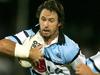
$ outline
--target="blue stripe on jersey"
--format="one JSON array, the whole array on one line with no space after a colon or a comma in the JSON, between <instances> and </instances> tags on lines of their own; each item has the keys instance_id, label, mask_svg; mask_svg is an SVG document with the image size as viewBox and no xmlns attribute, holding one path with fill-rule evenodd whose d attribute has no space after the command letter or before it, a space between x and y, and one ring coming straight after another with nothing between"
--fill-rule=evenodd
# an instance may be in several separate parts
<instances>
[{"instance_id":1,"label":"blue stripe on jersey","mask_svg":"<svg viewBox=\"0 0 100 75\"><path fill-rule=\"evenodd\" d=\"M31 36L32 36L36 33L32 31L34 30L30 29L27 29L29 30L24 30L26 34L24 35L28 36L26 35Z\"/></svg>"},{"instance_id":2,"label":"blue stripe on jersey","mask_svg":"<svg viewBox=\"0 0 100 75\"><path fill-rule=\"evenodd\" d=\"M35 33L31 30L33 29L27 29L29 30L25 30L20 32L19 33L12 36L11 34L11 36L7 36L9 39L17 43L17 41L20 45L21 44L24 42L25 38L30 37L28 36L33 36ZM22 36L24 38L19 37ZM19 36L19 34L20 34L20 35Z\"/></svg>"},{"instance_id":3,"label":"blue stripe on jersey","mask_svg":"<svg viewBox=\"0 0 100 75\"><path fill-rule=\"evenodd\" d=\"M93 64L95 69L100 73L100 71L96 66L94 61L90 58L89 59Z\"/></svg>"},{"instance_id":4,"label":"blue stripe on jersey","mask_svg":"<svg viewBox=\"0 0 100 75\"><path fill-rule=\"evenodd\" d=\"M87 66L89 66L92 70L92 71L96 73L99 72L100 74L100 70L95 66L95 64L93 60L89 58L89 60L88 58L86 62Z\"/></svg>"}]
</instances>

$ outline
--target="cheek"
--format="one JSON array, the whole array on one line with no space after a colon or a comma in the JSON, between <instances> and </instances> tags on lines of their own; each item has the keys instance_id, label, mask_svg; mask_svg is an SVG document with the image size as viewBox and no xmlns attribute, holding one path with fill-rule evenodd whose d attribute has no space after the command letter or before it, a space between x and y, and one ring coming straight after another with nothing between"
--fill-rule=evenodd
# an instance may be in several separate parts
<instances>
[{"instance_id":1,"label":"cheek","mask_svg":"<svg viewBox=\"0 0 100 75\"><path fill-rule=\"evenodd\" d=\"M58 29L58 27L57 26L53 26L51 27L50 27L53 32L57 31Z\"/></svg>"}]
</instances>

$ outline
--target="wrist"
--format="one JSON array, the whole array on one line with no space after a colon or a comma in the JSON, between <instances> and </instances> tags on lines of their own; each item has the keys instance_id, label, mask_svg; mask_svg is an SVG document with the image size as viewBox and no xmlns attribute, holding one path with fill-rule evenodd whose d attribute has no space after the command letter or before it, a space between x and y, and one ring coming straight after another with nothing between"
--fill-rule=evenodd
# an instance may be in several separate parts
<instances>
[{"instance_id":1,"label":"wrist","mask_svg":"<svg viewBox=\"0 0 100 75\"><path fill-rule=\"evenodd\" d=\"M30 54L29 50L30 52L29 48L26 47L17 43L15 47L15 53L14 54L16 57L27 58L29 57L29 52Z\"/></svg>"}]
</instances>

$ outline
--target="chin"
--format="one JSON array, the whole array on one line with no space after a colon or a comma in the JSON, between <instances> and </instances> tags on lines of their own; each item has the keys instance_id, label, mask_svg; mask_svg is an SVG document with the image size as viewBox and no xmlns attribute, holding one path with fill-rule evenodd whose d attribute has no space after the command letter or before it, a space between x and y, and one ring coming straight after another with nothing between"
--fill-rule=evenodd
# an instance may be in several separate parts
<instances>
[{"instance_id":1,"label":"chin","mask_svg":"<svg viewBox=\"0 0 100 75\"><path fill-rule=\"evenodd\" d=\"M51 36L49 35L43 35L44 38L49 38Z\"/></svg>"},{"instance_id":2,"label":"chin","mask_svg":"<svg viewBox=\"0 0 100 75\"><path fill-rule=\"evenodd\" d=\"M45 37L49 37L50 35L51 34L43 33L42 36Z\"/></svg>"}]
</instances>

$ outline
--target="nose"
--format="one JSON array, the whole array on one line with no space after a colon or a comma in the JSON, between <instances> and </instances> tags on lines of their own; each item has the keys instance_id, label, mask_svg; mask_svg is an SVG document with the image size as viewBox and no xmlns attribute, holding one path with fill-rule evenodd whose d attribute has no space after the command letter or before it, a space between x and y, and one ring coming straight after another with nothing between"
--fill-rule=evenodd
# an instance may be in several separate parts
<instances>
[{"instance_id":1,"label":"nose","mask_svg":"<svg viewBox=\"0 0 100 75\"><path fill-rule=\"evenodd\" d=\"M46 28L49 24L48 20L47 21L46 20L44 24Z\"/></svg>"}]
</instances>

